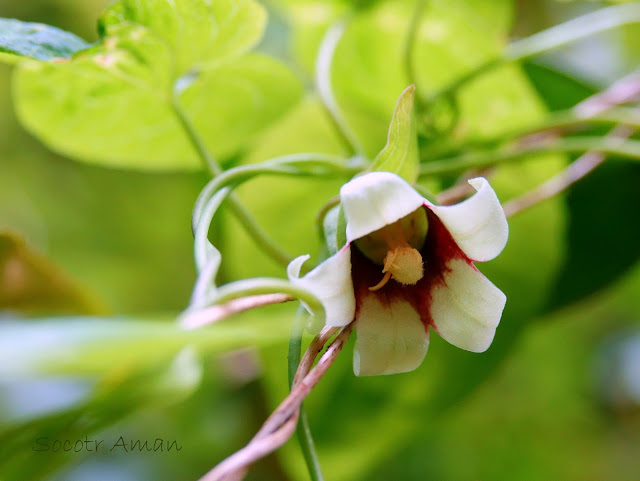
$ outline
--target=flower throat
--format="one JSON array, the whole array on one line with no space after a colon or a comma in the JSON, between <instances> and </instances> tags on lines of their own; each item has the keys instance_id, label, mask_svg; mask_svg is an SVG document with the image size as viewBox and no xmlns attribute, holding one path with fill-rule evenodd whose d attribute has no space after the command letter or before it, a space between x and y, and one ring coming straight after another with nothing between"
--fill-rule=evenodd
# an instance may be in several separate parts
<instances>
[{"instance_id":1,"label":"flower throat","mask_svg":"<svg viewBox=\"0 0 640 481\"><path fill-rule=\"evenodd\" d=\"M383 266L382 273L384 274L380 282L369 288L372 292L381 289L392 279L404 285L415 285L424 275L423 259L419 251L424 245L428 229L428 223L426 211L422 207L397 221L367 235L355 241L357 246L365 256L375 263Z\"/></svg>"}]
</instances>

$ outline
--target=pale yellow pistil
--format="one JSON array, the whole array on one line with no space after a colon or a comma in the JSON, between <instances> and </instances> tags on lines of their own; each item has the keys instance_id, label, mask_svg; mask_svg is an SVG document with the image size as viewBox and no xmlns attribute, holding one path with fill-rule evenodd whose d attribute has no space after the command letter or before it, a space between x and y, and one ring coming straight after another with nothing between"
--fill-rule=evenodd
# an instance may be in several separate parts
<instances>
[{"instance_id":1,"label":"pale yellow pistil","mask_svg":"<svg viewBox=\"0 0 640 481\"><path fill-rule=\"evenodd\" d=\"M369 290L374 291L378 290L385 286L391 278L404 285L415 285L424 275L423 259L418 250L410 246L404 238L402 229L399 224L395 224L392 233L381 232L389 248L385 257L383 270L384 276L380 282L374 286L370 287Z\"/></svg>"}]
</instances>

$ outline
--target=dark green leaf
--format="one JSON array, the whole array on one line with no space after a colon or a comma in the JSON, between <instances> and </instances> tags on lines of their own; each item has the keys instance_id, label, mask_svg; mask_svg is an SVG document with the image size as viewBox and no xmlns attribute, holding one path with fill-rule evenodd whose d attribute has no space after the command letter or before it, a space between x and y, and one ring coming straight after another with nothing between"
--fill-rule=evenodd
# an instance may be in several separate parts
<instances>
[{"instance_id":1,"label":"dark green leaf","mask_svg":"<svg viewBox=\"0 0 640 481\"><path fill-rule=\"evenodd\" d=\"M22 22L18 20L0 18L0 52L8 55L0 55L0 61L12 62L18 60L13 56L30 58L43 61L49 61L57 59L69 59L74 53L91 47L88 43L73 34L45 24Z\"/></svg>"},{"instance_id":2,"label":"dark green leaf","mask_svg":"<svg viewBox=\"0 0 640 481\"><path fill-rule=\"evenodd\" d=\"M567 236L567 255L563 268L556 279L546 308L553 310L577 301L614 282L627 272L640 258L640 226L633 220L632 206L640 205L640 166L630 163L606 162L569 189L566 199L569 215L569 228ZM540 64L528 63L524 67L534 86L551 110L567 109L596 92L596 89L562 72Z\"/></svg>"},{"instance_id":3,"label":"dark green leaf","mask_svg":"<svg viewBox=\"0 0 640 481\"><path fill-rule=\"evenodd\" d=\"M620 162L605 163L572 188L566 197L570 215L567 258L553 289L549 302L548 309L556 309L578 301L618 280L640 260L640 223L638 223L637 209L640 204L640 165Z\"/></svg>"},{"instance_id":4,"label":"dark green leaf","mask_svg":"<svg viewBox=\"0 0 640 481\"><path fill-rule=\"evenodd\" d=\"M581 81L553 68L532 62L524 62L523 69L529 78L532 84L548 108L552 111L569 109L587 97L595 93L595 88L582 82Z\"/></svg>"}]
</instances>

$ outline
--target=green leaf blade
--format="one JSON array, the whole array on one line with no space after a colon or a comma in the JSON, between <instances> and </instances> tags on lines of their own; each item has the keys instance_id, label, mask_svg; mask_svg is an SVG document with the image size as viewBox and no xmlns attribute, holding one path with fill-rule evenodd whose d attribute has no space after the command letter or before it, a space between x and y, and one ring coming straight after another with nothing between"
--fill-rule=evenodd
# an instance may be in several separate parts
<instances>
[{"instance_id":1,"label":"green leaf blade","mask_svg":"<svg viewBox=\"0 0 640 481\"><path fill-rule=\"evenodd\" d=\"M54 151L78 160L113 167L148 171L200 170L203 163L185 133L174 108L175 83L188 75L193 81L180 93L184 108L212 155L221 161L247 148L255 136L268 127L298 101L302 91L300 80L288 67L273 59L246 53L261 39L266 23L265 9L253 0L224 0L213 2L202 0L149 1L121 0L106 11L99 24L101 43L76 54L70 61L38 63L31 61L20 63L14 74L13 95L17 114L23 126ZM0 61L14 58L0 50Z\"/></svg>"},{"instance_id":2,"label":"green leaf blade","mask_svg":"<svg viewBox=\"0 0 640 481\"><path fill-rule=\"evenodd\" d=\"M136 51L120 36L84 53L72 62L50 64L46 63L24 62L14 73L14 101L19 118L24 126L53 150L81 161L121 168L160 171L201 169L201 163L181 129L166 94L172 84L168 70L171 58L158 42L141 27L131 26L121 30L121 35L138 35ZM299 100L302 86L296 76L284 65L267 57L249 55L203 73L182 96L185 107L214 156L225 157L246 146L250 139L279 118Z\"/></svg>"}]
</instances>

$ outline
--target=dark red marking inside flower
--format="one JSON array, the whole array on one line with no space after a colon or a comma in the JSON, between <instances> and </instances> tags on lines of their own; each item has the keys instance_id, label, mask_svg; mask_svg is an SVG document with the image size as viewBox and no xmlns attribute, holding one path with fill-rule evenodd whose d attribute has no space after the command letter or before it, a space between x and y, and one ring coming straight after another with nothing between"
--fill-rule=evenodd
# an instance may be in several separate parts
<instances>
[{"instance_id":1,"label":"dark red marking inside flower","mask_svg":"<svg viewBox=\"0 0 640 481\"><path fill-rule=\"evenodd\" d=\"M422 321L426 328L435 327L430 311L432 290L437 286L445 283L444 276L449 269L447 266L452 259L463 259L472 266L472 261L465 255L441 221L428 207L424 206L426 210L429 224L429 228L425 242L420 251L423 260L424 272L424 277L414 285L404 285L392 279L376 292L368 289L379 282L382 275L382 266L370 260L352 242L351 247L352 278L356 303L356 320L363 301L367 296L375 296L384 305L388 305L396 299L403 299L410 303L420 315Z\"/></svg>"}]
</instances>

